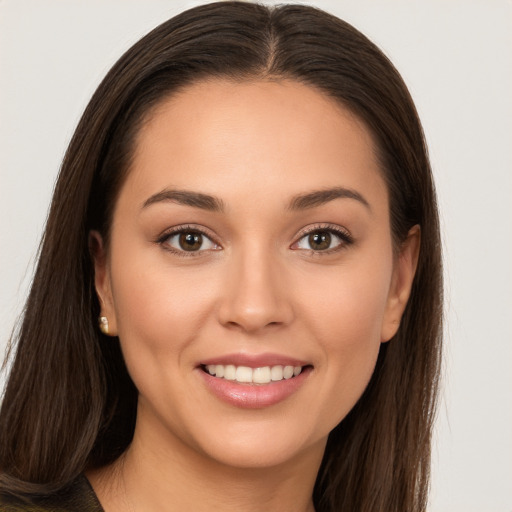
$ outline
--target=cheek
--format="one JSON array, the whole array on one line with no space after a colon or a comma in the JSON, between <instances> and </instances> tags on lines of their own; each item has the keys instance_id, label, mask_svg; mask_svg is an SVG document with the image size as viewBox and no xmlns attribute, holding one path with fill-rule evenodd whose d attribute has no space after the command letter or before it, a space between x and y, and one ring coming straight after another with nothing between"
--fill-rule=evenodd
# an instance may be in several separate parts
<instances>
[{"instance_id":1,"label":"cheek","mask_svg":"<svg viewBox=\"0 0 512 512\"><path fill-rule=\"evenodd\" d=\"M329 318L320 329L326 363L337 387L343 387L343 393L360 395L371 377L380 345L380 334L384 308L382 296L359 287L350 293L336 293L336 300L324 309L322 314Z\"/></svg>"},{"instance_id":2,"label":"cheek","mask_svg":"<svg viewBox=\"0 0 512 512\"><path fill-rule=\"evenodd\" d=\"M120 342L128 371L139 393L139 405L158 417L160 422L174 425L177 405L182 404L182 397L190 394L191 362L189 348L197 343L199 334L211 315L213 286L204 286L206 278L201 271L192 272L188 269L178 270L165 264L165 257L147 257L139 252L139 256L119 263L113 276L113 292ZM177 422L175 426L176 431L182 429ZM180 436L187 437L186 431L182 431Z\"/></svg>"},{"instance_id":3,"label":"cheek","mask_svg":"<svg viewBox=\"0 0 512 512\"><path fill-rule=\"evenodd\" d=\"M328 341L332 350L356 349L368 343L380 343L380 333L386 307L392 271L392 265L391 260L382 262L378 265L369 266L360 261L356 264L338 268L334 270L315 273L307 283L303 283L301 295L302 309L314 326L313 329L321 334L321 338Z\"/></svg>"},{"instance_id":4,"label":"cheek","mask_svg":"<svg viewBox=\"0 0 512 512\"><path fill-rule=\"evenodd\" d=\"M306 329L316 337L322 356L318 362L317 373L325 375L323 386L323 395L329 397L320 413L322 421L332 429L345 417L363 393L373 373L380 348L381 328L384 317L391 273L391 260L371 270L366 266L356 273L354 265L351 270L341 268L329 276L316 276L315 283L309 283L308 293L303 295L303 318L307 324Z\"/></svg>"},{"instance_id":5,"label":"cheek","mask_svg":"<svg viewBox=\"0 0 512 512\"><path fill-rule=\"evenodd\" d=\"M116 265L111 266L116 270L112 277L112 288L119 335L127 364L133 366L134 371L141 367L155 366L155 370L164 358L172 364L180 364L180 356L187 345L193 343L202 325L207 321L211 308L212 286L205 286L206 278L200 271L192 272L188 269L171 269L165 262L165 256L145 257L143 252L138 257L130 259L120 257Z\"/></svg>"}]
</instances>

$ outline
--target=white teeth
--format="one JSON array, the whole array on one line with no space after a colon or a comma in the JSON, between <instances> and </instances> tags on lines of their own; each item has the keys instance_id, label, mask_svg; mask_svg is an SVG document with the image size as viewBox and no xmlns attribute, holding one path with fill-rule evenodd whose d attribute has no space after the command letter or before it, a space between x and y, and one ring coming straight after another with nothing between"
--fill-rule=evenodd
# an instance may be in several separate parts
<instances>
[{"instance_id":1,"label":"white teeth","mask_svg":"<svg viewBox=\"0 0 512 512\"><path fill-rule=\"evenodd\" d=\"M289 379L298 376L302 371L302 366L286 366L278 365L270 367L269 366L256 368L252 368L244 366L226 365L207 365L206 370L210 375L229 380L234 380L241 383L246 383L267 384L273 381L280 381L284 379Z\"/></svg>"},{"instance_id":2,"label":"white teeth","mask_svg":"<svg viewBox=\"0 0 512 512\"><path fill-rule=\"evenodd\" d=\"M279 381L283 379L283 367L281 366L275 366L271 368L271 380L274 381Z\"/></svg>"},{"instance_id":3,"label":"white teeth","mask_svg":"<svg viewBox=\"0 0 512 512\"><path fill-rule=\"evenodd\" d=\"M224 378L228 380L235 380L236 378L236 367L233 365L228 365L224 367Z\"/></svg>"},{"instance_id":4,"label":"white teeth","mask_svg":"<svg viewBox=\"0 0 512 512\"><path fill-rule=\"evenodd\" d=\"M239 382L245 383L249 383L252 382L253 375L253 371L252 368L248 367L241 366L236 368L236 375L235 380Z\"/></svg>"},{"instance_id":5,"label":"white teeth","mask_svg":"<svg viewBox=\"0 0 512 512\"><path fill-rule=\"evenodd\" d=\"M260 368L256 368L253 370L253 374L252 379L254 383L263 384L269 383L271 380L271 372L270 367L262 367Z\"/></svg>"},{"instance_id":6,"label":"white teeth","mask_svg":"<svg viewBox=\"0 0 512 512\"><path fill-rule=\"evenodd\" d=\"M293 366L285 366L283 369L283 377L286 379L288 379L292 377L293 376L294 368Z\"/></svg>"}]
</instances>

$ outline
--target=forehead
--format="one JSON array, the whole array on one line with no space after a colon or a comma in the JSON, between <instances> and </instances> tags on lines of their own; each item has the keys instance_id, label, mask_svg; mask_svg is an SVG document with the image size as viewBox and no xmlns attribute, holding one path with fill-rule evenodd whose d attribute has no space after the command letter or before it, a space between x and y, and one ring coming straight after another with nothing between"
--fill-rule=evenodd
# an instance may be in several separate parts
<instances>
[{"instance_id":1,"label":"forehead","mask_svg":"<svg viewBox=\"0 0 512 512\"><path fill-rule=\"evenodd\" d=\"M343 186L354 188L373 188L372 192L387 196L375 153L375 147L371 134L362 121L341 105L312 87L290 80L243 82L223 80L210 80L197 83L162 101L152 112L138 134L127 186L133 190L149 195L165 188L193 189L220 196L229 201L230 196L256 197L257 193L279 195L292 195L307 190Z\"/></svg>"}]
</instances>

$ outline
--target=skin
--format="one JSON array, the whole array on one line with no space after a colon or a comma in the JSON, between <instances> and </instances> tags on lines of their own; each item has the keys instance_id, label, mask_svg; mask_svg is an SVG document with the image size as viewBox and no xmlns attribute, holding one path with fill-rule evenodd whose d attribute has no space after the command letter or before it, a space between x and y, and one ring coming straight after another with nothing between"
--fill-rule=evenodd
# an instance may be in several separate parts
<instances>
[{"instance_id":1,"label":"skin","mask_svg":"<svg viewBox=\"0 0 512 512\"><path fill-rule=\"evenodd\" d=\"M363 392L373 372L380 345L395 334L409 295L419 251L419 229L414 227L397 255L392 248L387 190L376 160L372 136L356 117L313 88L290 81L233 82L214 80L195 84L160 104L138 134L133 163L115 206L111 238L108 252L99 233L91 233L97 292L112 335L119 335L127 367L140 393L134 441L119 462L88 475L107 512L122 510L166 511L181 510L312 511L312 491L329 432L346 416ZM268 407L249 409L226 403L209 391L197 366L200 361L228 354L258 354L270 352L300 359L311 366L303 384L287 399ZM183 256L176 238L161 239L169 228L192 225L205 230L209 237L199 251ZM224 211L212 211L153 196L167 190L193 191L214 196L222 202ZM294 197L340 186L360 195L360 199L342 196L304 209L289 208ZM312 250L304 230L336 228L349 234L351 242L333 236L329 250Z\"/></svg>"}]
</instances>

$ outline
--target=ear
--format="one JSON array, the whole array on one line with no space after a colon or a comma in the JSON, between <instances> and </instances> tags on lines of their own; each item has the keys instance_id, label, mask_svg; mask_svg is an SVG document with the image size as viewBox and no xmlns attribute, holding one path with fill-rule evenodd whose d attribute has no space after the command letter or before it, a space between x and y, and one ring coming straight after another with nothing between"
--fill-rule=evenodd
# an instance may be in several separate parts
<instances>
[{"instance_id":1,"label":"ear","mask_svg":"<svg viewBox=\"0 0 512 512\"><path fill-rule=\"evenodd\" d=\"M112 293L111 280L107 254L102 237L98 231L92 230L89 234L88 242L89 246L89 250L94 266L94 279L96 291L100 305L100 317L107 317L108 325L108 336L117 336L117 324Z\"/></svg>"},{"instance_id":2,"label":"ear","mask_svg":"<svg viewBox=\"0 0 512 512\"><path fill-rule=\"evenodd\" d=\"M409 231L406 239L401 245L400 250L395 262L381 333L381 342L387 342L395 335L398 330L402 316L409 298L417 266L420 248L420 225L415 225Z\"/></svg>"}]
</instances>

